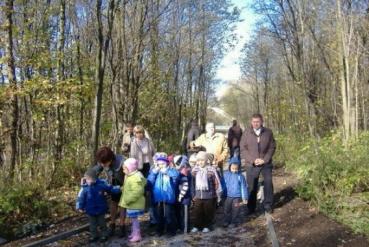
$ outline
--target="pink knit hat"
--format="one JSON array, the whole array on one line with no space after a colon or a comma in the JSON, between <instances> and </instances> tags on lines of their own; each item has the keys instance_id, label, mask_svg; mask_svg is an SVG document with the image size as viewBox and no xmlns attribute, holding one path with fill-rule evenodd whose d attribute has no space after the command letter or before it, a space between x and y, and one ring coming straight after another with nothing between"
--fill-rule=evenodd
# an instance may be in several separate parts
<instances>
[{"instance_id":1,"label":"pink knit hat","mask_svg":"<svg viewBox=\"0 0 369 247\"><path fill-rule=\"evenodd\" d=\"M124 166L127 167L127 168L129 172L130 173L131 173L137 170L138 168L138 161L136 159L132 158L128 158L128 159L124 161Z\"/></svg>"}]
</instances>

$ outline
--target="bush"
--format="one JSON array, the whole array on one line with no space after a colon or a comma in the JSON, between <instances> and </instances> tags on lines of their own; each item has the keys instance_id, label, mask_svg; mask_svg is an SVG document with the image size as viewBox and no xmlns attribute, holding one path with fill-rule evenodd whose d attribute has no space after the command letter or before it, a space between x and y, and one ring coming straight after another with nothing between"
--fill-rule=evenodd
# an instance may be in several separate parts
<instances>
[{"instance_id":1,"label":"bush","mask_svg":"<svg viewBox=\"0 0 369 247\"><path fill-rule=\"evenodd\" d=\"M21 237L35 232L49 221L54 216L59 212L64 211L65 207L65 203L62 202L55 199L51 199L40 186L30 184L28 185L18 185L6 188L2 188L0 191L0 235L4 236L11 239Z\"/></svg>"},{"instance_id":2,"label":"bush","mask_svg":"<svg viewBox=\"0 0 369 247\"><path fill-rule=\"evenodd\" d=\"M318 207L320 211L350 226L357 232L364 233L369 236L369 146L369 132L365 132L360 135L358 139L352 139L346 147L340 137L340 133L333 133L329 136L319 140L311 138L288 136L278 136L278 153L275 160L284 160L287 168L297 174L300 182L296 189L297 192L302 199L310 200Z\"/></svg>"}]
</instances>

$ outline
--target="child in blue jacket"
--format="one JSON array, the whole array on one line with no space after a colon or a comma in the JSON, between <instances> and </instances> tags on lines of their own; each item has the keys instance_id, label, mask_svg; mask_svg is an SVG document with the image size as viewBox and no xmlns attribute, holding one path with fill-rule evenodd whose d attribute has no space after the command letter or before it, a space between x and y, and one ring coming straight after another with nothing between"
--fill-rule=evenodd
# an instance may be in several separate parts
<instances>
[{"instance_id":1,"label":"child in blue jacket","mask_svg":"<svg viewBox=\"0 0 369 247\"><path fill-rule=\"evenodd\" d=\"M248 196L248 192L247 183L245 177L241 174L240 169L241 162L237 156L235 156L230 159L229 164L229 171L224 172L224 180L226 188L226 193L227 195L224 206L224 227L228 227L228 226L232 227L236 225L239 218L240 210L240 206L247 204Z\"/></svg>"},{"instance_id":2,"label":"child in blue jacket","mask_svg":"<svg viewBox=\"0 0 369 247\"><path fill-rule=\"evenodd\" d=\"M165 157L158 157L156 166L151 170L147 180L148 180L149 188L151 188L153 195L154 206L155 208L157 220L157 235L161 236L163 233L166 226L166 232L170 235L175 235L177 227L176 222L174 208L176 201L177 189L179 172L174 168L169 167L169 160Z\"/></svg>"},{"instance_id":3,"label":"child in blue jacket","mask_svg":"<svg viewBox=\"0 0 369 247\"><path fill-rule=\"evenodd\" d=\"M97 178L97 172L93 169L88 169L84 175L84 182L80 191L79 192L77 201L76 205L76 209L81 212L85 212L88 216L90 225L90 230L91 236L88 242L94 242L98 240L98 235L97 228L100 227L101 232L101 236L100 241L103 242L107 241L108 233L105 219L105 215L108 210L108 204L104 193L119 194L120 190L119 186L114 187L110 185L105 181Z\"/></svg>"}]
</instances>

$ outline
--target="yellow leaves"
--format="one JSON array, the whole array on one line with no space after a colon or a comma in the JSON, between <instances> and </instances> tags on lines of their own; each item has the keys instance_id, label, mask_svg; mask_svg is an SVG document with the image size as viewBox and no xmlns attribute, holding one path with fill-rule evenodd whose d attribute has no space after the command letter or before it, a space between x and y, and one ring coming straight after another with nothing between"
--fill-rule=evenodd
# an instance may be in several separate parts
<instances>
[{"instance_id":1,"label":"yellow leaves","mask_svg":"<svg viewBox=\"0 0 369 247\"><path fill-rule=\"evenodd\" d=\"M80 100L81 96L83 98L88 97L92 95L92 83L85 80L84 85L80 85L80 83L77 79L73 78L61 81L56 82L44 77L39 76L24 82L22 88L17 89L17 96L23 96L32 95L34 104L45 107L63 105L70 103L73 103L73 100Z\"/></svg>"},{"instance_id":2,"label":"yellow leaves","mask_svg":"<svg viewBox=\"0 0 369 247\"><path fill-rule=\"evenodd\" d=\"M45 107L63 105L70 103L73 103L73 101L78 101L82 98L90 97L93 93L93 82L86 80L82 86L80 83L80 81L75 78L71 78L66 80L56 82L44 77L40 76L36 76L29 80L25 81L20 85L16 88L8 86L0 87L0 103L4 104L10 101L15 95L19 97L24 97L32 95L32 102L33 104Z\"/></svg>"},{"instance_id":3,"label":"yellow leaves","mask_svg":"<svg viewBox=\"0 0 369 247\"><path fill-rule=\"evenodd\" d=\"M14 98L14 96L19 94L19 88L15 88L9 85L2 87L0 87L0 104L6 104L10 103L10 100Z\"/></svg>"}]
</instances>

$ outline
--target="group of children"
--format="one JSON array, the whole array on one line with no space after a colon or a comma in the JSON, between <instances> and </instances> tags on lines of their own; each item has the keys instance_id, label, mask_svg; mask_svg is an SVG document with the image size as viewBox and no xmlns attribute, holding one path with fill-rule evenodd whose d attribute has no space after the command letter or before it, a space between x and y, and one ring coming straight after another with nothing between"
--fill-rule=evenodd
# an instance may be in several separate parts
<instances>
[{"instance_id":1,"label":"group of children","mask_svg":"<svg viewBox=\"0 0 369 247\"><path fill-rule=\"evenodd\" d=\"M189 224L193 233L200 231L208 233L214 221L217 206L224 198L224 227L231 227L238 223L240 208L243 204L247 204L248 194L246 179L240 172L240 160L235 156L229 160L229 170L221 174L212 164L212 155L201 151L199 153L191 155L189 160L185 155L175 156L173 160L164 153L155 153L154 162L146 179L138 169L138 161L132 158L124 160L123 171L125 175L124 183L121 188L108 185L105 181L98 179L93 169L89 169L84 176L86 181L82 186L77 199L77 209L87 214L90 220L91 241L98 241L97 227L100 226L100 241L106 241L108 237L105 220L108 206L105 196L108 192L112 194L122 192L119 206L125 209L126 215L131 221L131 233L128 238L131 243L141 241L142 237L138 217L145 213L145 201L148 193L151 202L149 206L150 214L150 222L156 225L156 233L160 236L165 233L174 236L179 228L183 232L190 232ZM192 204L191 217L190 216L190 208ZM191 218L193 222L189 223Z\"/></svg>"}]
</instances>

